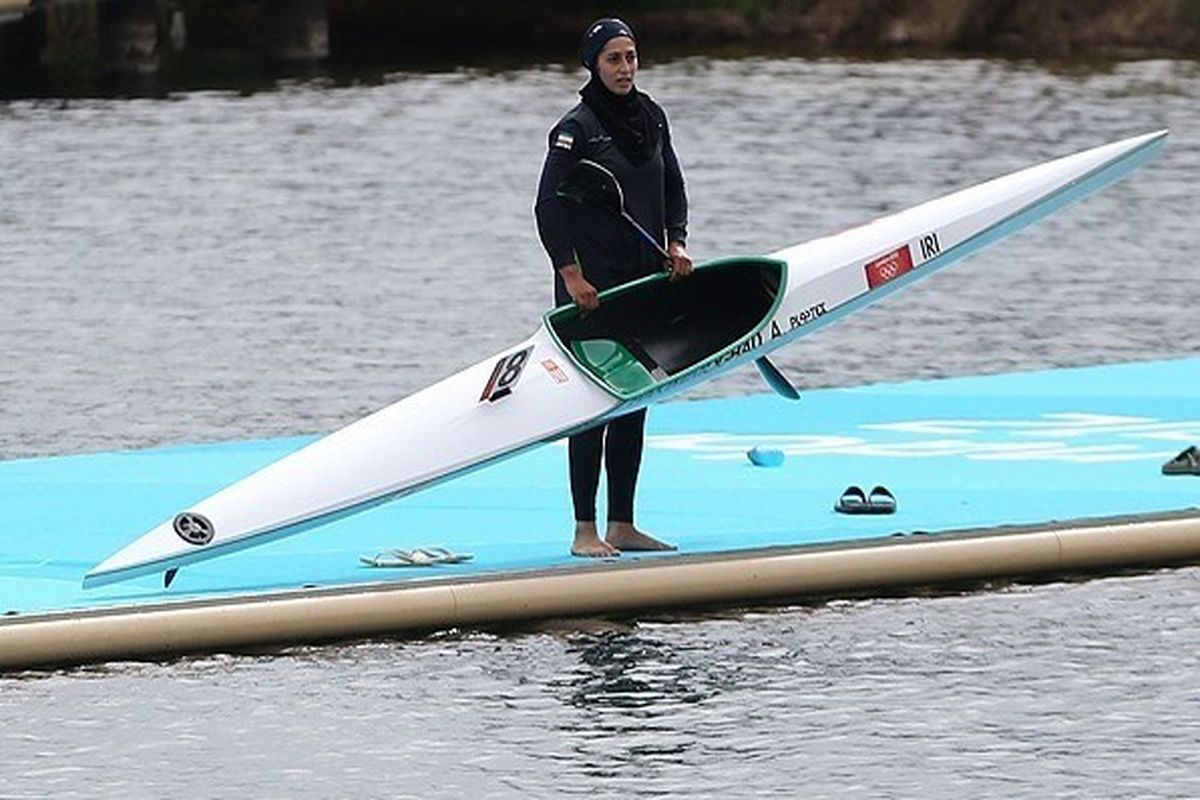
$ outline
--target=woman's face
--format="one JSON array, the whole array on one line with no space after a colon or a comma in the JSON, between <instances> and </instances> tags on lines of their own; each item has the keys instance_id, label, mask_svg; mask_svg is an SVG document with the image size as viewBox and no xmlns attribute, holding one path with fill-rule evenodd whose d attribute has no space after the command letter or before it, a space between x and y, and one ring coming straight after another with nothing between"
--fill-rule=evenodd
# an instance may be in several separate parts
<instances>
[{"instance_id":1,"label":"woman's face","mask_svg":"<svg viewBox=\"0 0 1200 800\"><path fill-rule=\"evenodd\" d=\"M633 89L635 76L638 66L638 58L635 42L629 37L619 36L611 39L607 42L596 58L596 71L606 89L616 95L626 95Z\"/></svg>"}]
</instances>

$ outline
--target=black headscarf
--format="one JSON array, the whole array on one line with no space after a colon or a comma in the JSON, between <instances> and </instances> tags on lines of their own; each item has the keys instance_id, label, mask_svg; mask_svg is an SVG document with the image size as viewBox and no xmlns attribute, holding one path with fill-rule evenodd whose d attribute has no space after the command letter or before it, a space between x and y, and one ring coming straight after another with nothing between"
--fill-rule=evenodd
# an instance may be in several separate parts
<instances>
[{"instance_id":1,"label":"black headscarf","mask_svg":"<svg viewBox=\"0 0 1200 800\"><path fill-rule=\"evenodd\" d=\"M651 100L635 88L625 95L616 95L608 90L594 72L592 77L579 93L583 101L594 113L605 130L613 139L614 143L631 163L639 165L652 157L659 143L661 134Z\"/></svg>"},{"instance_id":2,"label":"black headscarf","mask_svg":"<svg viewBox=\"0 0 1200 800\"><path fill-rule=\"evenodd\" d=\"M606 18L597 21L587 28L581 43L581 60L591 74L590 80L580 91L581 99L594 113L617 147L633 165L639 165L652 157L658 146L661 133L654 104L645 94L633 87L627 95L616 95L605 87L597 74L595 61L600 51L609 40L618 36L625 36L636 42L631 27L617 18Z\"/></svg>"}]
</instances>

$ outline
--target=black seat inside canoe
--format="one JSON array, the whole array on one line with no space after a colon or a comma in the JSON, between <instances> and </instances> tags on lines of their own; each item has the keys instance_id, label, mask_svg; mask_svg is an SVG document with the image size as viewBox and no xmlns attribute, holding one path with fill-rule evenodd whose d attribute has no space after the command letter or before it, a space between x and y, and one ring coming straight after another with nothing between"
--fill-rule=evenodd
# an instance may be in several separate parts
<instances>
[{"instance_id":1,"label":"black seat inside canoe","mask_svg":"<svg viewBox=\"0 0 1200 800\"><path fill-rule=\"evenodd\" d=\"M599 309L584 317L572 306L554 311L548 319L560 341L579 358L584 349L575 344L604 339L618 343L650 373L659 379L678 374L735 344L758 327L773 307L783 278L784 264L770 258L726 259L699 266L689 279L673 282L661 278L611 290L602 295Z\"/></svg>"}]
</instances>

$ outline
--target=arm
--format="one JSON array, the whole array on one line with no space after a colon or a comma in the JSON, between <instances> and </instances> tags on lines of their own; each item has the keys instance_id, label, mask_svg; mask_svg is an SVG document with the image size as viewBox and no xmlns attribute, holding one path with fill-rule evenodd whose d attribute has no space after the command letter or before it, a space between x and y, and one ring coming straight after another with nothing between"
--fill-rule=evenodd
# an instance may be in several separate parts
<instances>
[{"instance_id":1,"label":"arm","mask_svg":"<svg viewBox=\"0 0 1200 800\"><path fill-rule=\"evenodd\" d=\"M668 125L664 113L663 144L665 208L665 215L672 280L686 277L692 273L692 259L686 250L688 207L685 184L681 168L672 144Z\"/></svg>"},{"instance_id":2,"label":"arm","mask_svg":"<svg viewBox=\"0 0 1200 800\"><path fill-rule=\"evenodd\" d=\"M592 310L598 306L596 289L588 282L576 260L569 236L566 201L557 195L557 188L570 169L581 157L579 150L582 145L582 132L575 123L568 121L551 130L547 155L542 170L535 207L535 214L539 236L553 266L562 277L566 288L573 300L584 310Z\"/></svg>"}]
</instances>

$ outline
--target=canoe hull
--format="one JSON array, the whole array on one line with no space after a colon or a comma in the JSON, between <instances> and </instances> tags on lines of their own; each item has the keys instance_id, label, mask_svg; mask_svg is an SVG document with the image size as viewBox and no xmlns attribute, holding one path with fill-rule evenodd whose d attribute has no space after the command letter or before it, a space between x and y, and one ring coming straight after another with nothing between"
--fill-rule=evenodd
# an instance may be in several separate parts
<instances>
[{"instance_id":1,"label":"canoe hull","mask_svg":"<svg viewBox=\"0 0 1200 800\"><path fill-rule=\"evenodd\" d=\"M1099 147L998 178L855 228L757 258L726 259L699 266L693 279L672 286L660 275L605 292L599 312L585 318L573 306L550 311L532 337L320 440L209 497L159 525L94 568L83 581L90 586L161 572L303 531L427 487L679 393L776 350L981 249L1115 181L1157 154L1165 142L1166 130Z\"/></svg>"}]
</instances>

